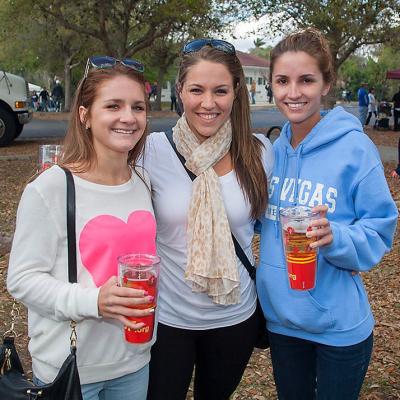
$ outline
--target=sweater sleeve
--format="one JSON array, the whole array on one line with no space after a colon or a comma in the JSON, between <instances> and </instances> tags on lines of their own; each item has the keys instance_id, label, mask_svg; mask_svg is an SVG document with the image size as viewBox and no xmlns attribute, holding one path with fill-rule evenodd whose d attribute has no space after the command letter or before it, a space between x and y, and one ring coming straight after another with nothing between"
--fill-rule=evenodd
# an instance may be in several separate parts
<instances>
[{"instance_id":1,"label":"sweater sleeve","mask_svg":"<svg viewBox=\"0 0 400 400\"><path fill-rule=\"evenodd\" d=\"M330 222L334 238L331 245L319 248L321 253L331 264L337 267L357 271L365 271L369 270L380 261L384 254L390 250L392 243L397 221L398 212L387 185L382 166L377 164L358 184L353 192L355 219L349 226L339 222Z\"/></svg>"},{"instance_id":2,"label":"sweater sleeve","mask_svg":"<svg viewBox=\"0 0 400 400\"><path fill-rule=\"evenodd\" d=\"M99 318L97 301L99 288L86 288L77 283L73 284L68 282L68 265L67 258L61 258L59 254L59 245L61 241L65 242L57 228L52 214L37 189L33 185L28 185L23 194L17 212L16 228L10 257L7 280L8 291L30 309L43 316L59 321L72 319L78 321L88 317Z\"/></svg>"}]
</instances>

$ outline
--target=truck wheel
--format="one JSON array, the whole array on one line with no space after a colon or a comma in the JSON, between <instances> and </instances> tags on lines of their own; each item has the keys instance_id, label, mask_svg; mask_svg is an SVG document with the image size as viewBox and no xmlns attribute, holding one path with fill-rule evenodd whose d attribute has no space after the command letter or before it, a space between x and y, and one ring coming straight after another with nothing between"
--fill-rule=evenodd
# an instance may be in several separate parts
<instances>
[{"instance_id":1,"label":"truck wheel","mask_svg":"<svg viewBox=\"0 0 400 400\"><path fill-rule=\"evenodd\" d=\"M20 136L20 135L22 132L24 125L25 124L20 124L17 120L16 123L16 132L14 138L15 139Z\"/></svg>"},{"instance_id":2,"label":"truck wheel","mask_svg":"<svg viewBox=\"0 0 400 400\"><path fill-rule=\"evenodd\" d=\"M0 147L6 146L10 144L14 140L16 133L16 123L14 115L3 109L0 109Z\"/></svg>"}]
</instances>

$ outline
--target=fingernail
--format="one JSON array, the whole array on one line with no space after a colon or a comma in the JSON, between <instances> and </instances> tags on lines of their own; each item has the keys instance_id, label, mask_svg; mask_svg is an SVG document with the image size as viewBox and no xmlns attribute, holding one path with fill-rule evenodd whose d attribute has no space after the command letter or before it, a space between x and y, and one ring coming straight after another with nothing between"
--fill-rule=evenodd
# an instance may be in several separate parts
<instances>
[{"instance_id":1,"label":"fingernail","mask_svg":"<svg viewBox=\"0 0 400 400\"><path fill-rule=\"evenodd\" d=\"M155 300L154 299L154 296L148 296L148 300L151 301Z\"/></svg>"},{"instance_id":2,"label":"fingernail","mask_svg":"<svg viewBox=\"0 0 400 400\"><path fill-rule=\"evenodd\" d=\"M154 313L155 312L155 308L151 308L147 310L149 313Z\"/></svg>"},{"instance_id":3,"label":"fingernail","mask_svg":"<svg viewBox=\"0 0 400 400\"><path fill-rule=\"evenodd\" d=\"M143 291L143 296L147 296L148 294L148 292L147 291Z\"/></svg>"}]
</instances>

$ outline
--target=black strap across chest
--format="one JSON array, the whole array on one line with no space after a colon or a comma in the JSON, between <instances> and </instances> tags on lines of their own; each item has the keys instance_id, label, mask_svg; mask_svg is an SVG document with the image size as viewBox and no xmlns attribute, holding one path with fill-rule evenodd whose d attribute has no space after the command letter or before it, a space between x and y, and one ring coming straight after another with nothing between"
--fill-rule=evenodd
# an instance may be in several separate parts
<instances>
[{"instance_id":1,"label":"black strap across chest","mask_svg":"<svg viewBox=\"0 0 400 400\"><path fill-rule=\"evenodd\" d=\"M251 278L251 279L255 280L256 274L256 268L252 265L244 251L233 234L231 232L233 242L235 249L236 254L244 266L247 270ZM186 161L184 157L179 153L173 140L173 132L171 128L165 132L165 134L170 144L192 181L196 178L196 175L185 166Z\"/></svg>"},{"instance_id":2,"label":"black strap across chest","mask_svg":"<svg viewBox=\"0 0 400 400\"><path fill-rule=\"evenodd\" d=\"M63 169L66 175L67 189L67 197L66 201L67 205L67 231L68 253L68 275L70 283L77 283L77 269L76 246L76 233L75 220L76 216L75 195L75 187L73 177L71 172L68 169L64 168Z\"/></svg>"}]
</instances>

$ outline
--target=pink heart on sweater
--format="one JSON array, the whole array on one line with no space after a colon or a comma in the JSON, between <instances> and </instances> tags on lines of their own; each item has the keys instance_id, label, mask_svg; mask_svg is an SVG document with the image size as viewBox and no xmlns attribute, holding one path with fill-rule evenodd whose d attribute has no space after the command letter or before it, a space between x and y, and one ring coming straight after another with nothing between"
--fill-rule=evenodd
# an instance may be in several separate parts
<instances>
[{"instance_id":1,"label":"pink heart on sweater","mask_svg":"<svg viewBox=\"0 0 400 400\"><path fill-rule=\"evenodd\" d=\"M148 211L141 210L135 211L130 214L126 223L122 220L116 217L109 215L101 215L94 218L87 223L81 232L79 240L79 249L82 262L91 275L96 286L100 287L112 276L118 276L118 257L129 253L156 254L155 238L156 234L156 224L154 216Z\"/></svg>"}]
</instances>

